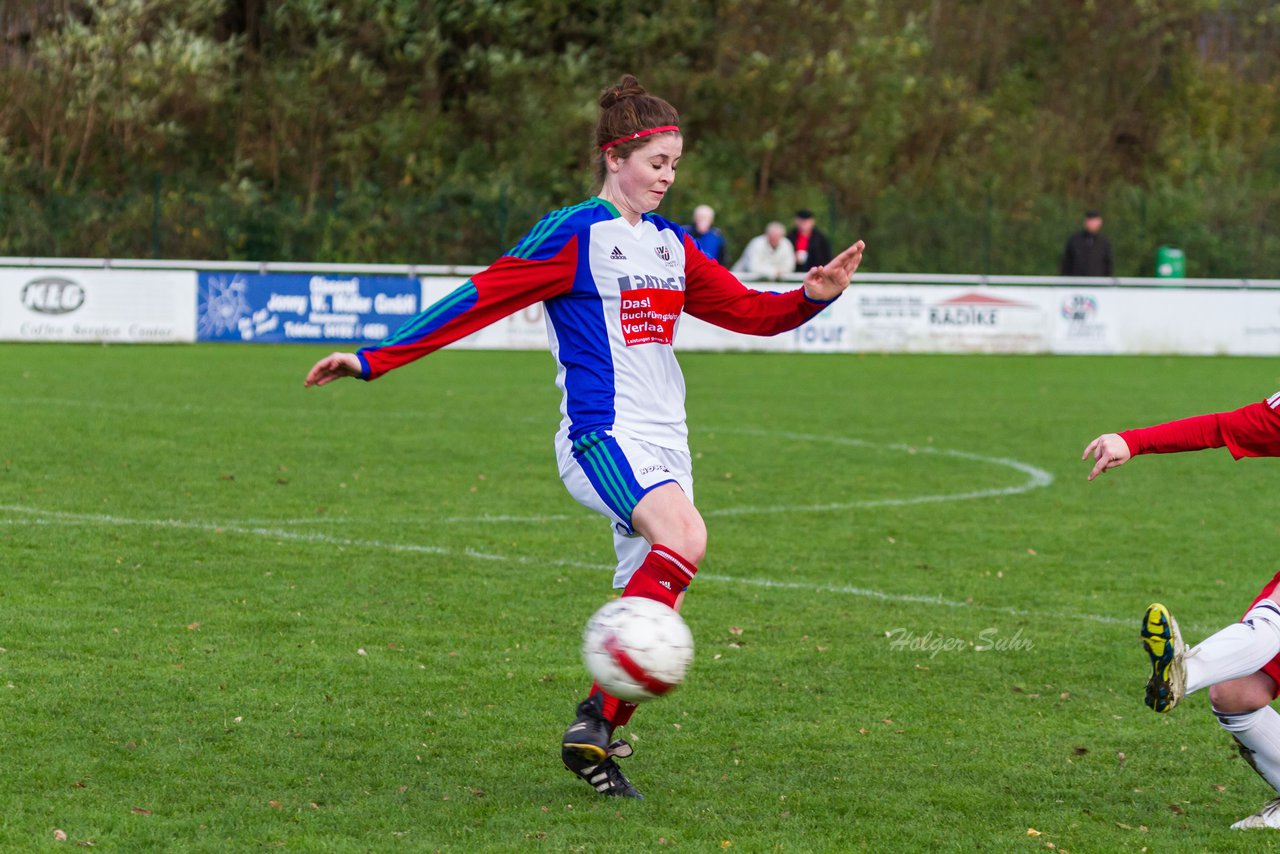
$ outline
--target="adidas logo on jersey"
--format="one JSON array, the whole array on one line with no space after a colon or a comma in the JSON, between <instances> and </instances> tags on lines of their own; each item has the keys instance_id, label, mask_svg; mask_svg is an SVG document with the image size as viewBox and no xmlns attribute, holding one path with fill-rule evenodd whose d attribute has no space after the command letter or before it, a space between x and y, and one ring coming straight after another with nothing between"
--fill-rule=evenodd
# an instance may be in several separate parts
<instances>
[{"instance_id":1,"label":"adidas logo on jersey","mask_svg":"<svg viewBox=\"0 0 1280 854\"><path fill-rule=\"evenodd\" d=\"M610 256L610 260L627 260L627 256L620 250L618 246L614 246Z\"/></svg>"}]
</instances>

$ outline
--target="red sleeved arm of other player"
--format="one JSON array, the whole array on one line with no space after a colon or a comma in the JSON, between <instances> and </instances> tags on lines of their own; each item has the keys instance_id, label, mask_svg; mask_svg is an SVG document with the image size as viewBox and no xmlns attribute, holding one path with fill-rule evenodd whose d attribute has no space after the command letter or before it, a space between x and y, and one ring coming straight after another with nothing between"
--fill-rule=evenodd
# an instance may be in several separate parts
<instances>
[{"instance_id":1,"label":"red sleeved arm of other player","mask_svg":"<svg viewBox=\"0 0 1280 854\"><path fill-rule=\"evenodd\" d=\"M812 300L806 297L802 288L783 293L760 292L748 288L724 267L708 258L686 232L684 239L686 258L686 282L685 309L690 315L734 332L764 336L773 335L799 327L831 303Z\"/></svg>"},{"instance_id":2,"label":"red sleeved arm of other player","mask_svg":"<svg viewBox=\"0 0 1280 854\"><path fill-rule=\"evenodd\" d=\"M554 256L539 261L505 255L487 269L471 278L457 289L407 322L381 344L360 349L357 354L361 364L363 379L372 380L393 369L420 358L533 304L567 292L572 289L577 259L577 238L572 236Z\"/></svg>"},{"instance_id":3,"label":"red sleeved arm of other player","mask_svg":"<svg viewBox=\"0 0 1280 854\"><path fill-rule=\"evenodd\" d=\"M1120 432L1132 455L1156 453L1171 453L1227 446L1234 458L1273 456L1280 456L1280 416L1266 400L1234 411L1197 416L1150 427ZM1280 406L1280 396L1272 399Z\"/></svg>"}]
</instances>

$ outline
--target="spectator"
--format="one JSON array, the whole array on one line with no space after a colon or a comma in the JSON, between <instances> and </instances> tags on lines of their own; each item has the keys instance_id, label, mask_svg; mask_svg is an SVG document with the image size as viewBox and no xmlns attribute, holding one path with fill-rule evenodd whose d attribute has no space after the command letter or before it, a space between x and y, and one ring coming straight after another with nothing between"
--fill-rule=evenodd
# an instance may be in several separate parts
<instances>
[{"instance_id":1,"label":"spectator","mask_svg":"<svg viewBox=\"0 0 1280 854\"><path fill-rule=\"evenodd\" d=\"M721 230L713 226L715 214L714 209L707 205L698 205L693 212L693 223L688 230L695 243L707 256L723 265L725 261L726 240Z\"/></svg>"},{"instance_id":2,"label":"spectator","mask_svg":"<svg viewBox=\"0 0 1280 854\"><path fill-rule=\"evenodd\" d=\"M785 236L784 226L779 222L772 222L767 225L764 233L753 238L747 246L742 256L732 268L734 272L741 272L776 279L795 270L795 254L793 245Z\"/></svg>"},{"instance_id":3,"label":"spectator","mask_svg":"<svg viewBox=\"0 0 1280 854\"><path fill-rule=\"evenodd\" d=\"M1100 233L1103 221L1101 214L1093 209L1085 212L1082 231L1071 236L1067 242L1061 261L1061 276L1080 276L1109 277L1113 276L1113 262L1111 246L1108 239Z\"/></svg>"},{"instance_id":4,"label":"spectator","mask_svg":"<svg viewBox=\"0 0 1280 854\"><path fill-rule=\"evenodd\" d=\"M787 233L787 237L794 246L797 269L805 272L814 267L827 265L832 259L833 255L829 241L826 235L815 227L814 213L807 209L802 209L796 212L794 227Z\"/></svg>"}]
</instances>

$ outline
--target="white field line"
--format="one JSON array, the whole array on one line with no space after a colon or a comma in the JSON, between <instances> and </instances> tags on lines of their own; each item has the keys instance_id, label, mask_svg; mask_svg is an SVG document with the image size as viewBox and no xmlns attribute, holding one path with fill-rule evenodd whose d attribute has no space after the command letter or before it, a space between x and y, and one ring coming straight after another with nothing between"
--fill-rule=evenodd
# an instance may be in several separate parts
<instances>
[{"instance_id":1,"label":"white field line","mask_svg":"<svg viewBox=\"0 0 1280 854\"><path fill-rule=\"evenodd\" d=\"M128 526L233 534L285 541L316 543L341 547L444 556L460 556L478 560L533 566L549 566L613 572L612 565L563 560L546 560L421 544L392 543L378 540L335 537L319 533L294 531L271 528L175 519L142 519L104 514L89 514L44 510L14 505L0 505L0 511L25 518L0 519L0 524L72 526L77 525ZM1137 625L1138 617L1127 619L1095 614L1023 609L953 600L927 595L894 593L854 586L780 581L762 578L748 578L701 572L703 580L778 590L790 590L845 595L885 602L974 610L1020 617L1039 617L1090 622L1109 625ZM1189 625L1194 630L1205 632L1215 630Z\"/></svg>"},{"instance_id":2,"label":"white field line","mask_svg":"<svg viewBox=\"0 0 1280 854\"><path fill-rule=\"evenodd\" d=\"M125 412L146 411L196 415L228 411L226 407L218 408L203 404L177 403L164 403L152 401L115 401L51 397L28 397L14 396L5 398L9 403L97 410L113 410ZM344 419L371 417L410 420L421 422L426 406L421 411L366 407L342 412L340 416ZM290 415L309 414L297 408L265 407L253 404L252 411L257 414ZM505 423L538 423L555 424L542 417L514 415L503 419ZM299 381L298 392L304 393Z\"/></svg>"},{"instance_id":3,"label":"white field line","mask_svg":"<svg viewBox=\"0 0 1280 854\"><path fill-rule=\"evenodd\" d=\"M897 498L871 499L803 505L778 505L713 508L702 511L703 517L724 517L802 512L826 512L883 507L896 507L1017 495L1050 486L1054 481L1053 475L1041 468L1010 458L988 456L969 452L925 446L878 443L852 438L735 428L722 428L706 431L712 433L733 433L798 441L824 442L850 447L947 457L1013 469L1026 475L1024 482L1013 486ZM410 524L533 523L573 521L589 517L554 514L550 515L493 515L449 517L435 519L428 517L368 520L349 518L326 519L317 517L276 520L252 520L237 522L242 525L300 525L326 523L354 524L381 523Z\"/></svg>"},{"instance_id":4,"label":"white field line","mask_svg":"<svg viewBox=\"0 0 1280 854\"><path fill-rule=\"evenodd\" d=\"M85 514L43 510L11 505L0 505L0 510L29 517L25 520L1 519L0 524L125 525L229 533L282 540L317 543L337 546L444 556L459 555L479 560L612 571L612 566L565 560L539 560L527 557L486 553L471 549L458 550L440 546L394 543L377 540L334 537L320 533L306 533L267 526L322 523L351 524L350 518L323 519L317 518L219 523L171 519L139 519L101 514ZM894 499L875 499L807 505L782 505L712 509L705 516L726 516L839 510L921 504L1021 494L1054 483L1049 472L1017 460L933 447L875 443L854 438L734 428L710 432L735 433L801 441L824 442L852 447L937 455L1012 468L1027 475L1025 483L1008 487ZM705 580L775 589L842 594L885 601L981 610L1015 616L1044 616L1126 626L1131 620L1092 614L1053 613L948 600L932 596L889 593L868 588L703 574ZM434 520L406 520L450 523L491 522L503 523L565 521L579 517L557 515L452 517Z\"/></svg>"},{"instance_id":5,"label":"white field line","mask_svg":"<svg viewBox=\"0 0 1280 854\"><path fill-rule=\"evenodd\" d=\"M1053 475L1041 468L1010 458L988 456L969 452L924 446L914 446L900 443L888 444L837 436L759 430L744 428L725 428L709 432L732 433L798 441L822 442L850 447L894 451L913 455L918 454L948 457L1009 468L1027 475L1025 482L1014 486L899 498L873 499L803 505L777 505L734 507L708 510L702 514L708 517L716 517L797 512L818 512L881 507L893 507L1017 495L1050 486L1054 481Z\"/></svg>"},{"instance_id":6,"label":"white field line","mask_svg":"<svg viewBox=\"0 0 1280 854\"><path fill-rule=\"evenodd\" d=\"M762 578L746 578L699 572L698 578L718 582L782 590L796 590L847 595L887 602L917 604L960 609L970 609L1019 617L1030 617L1085 621L1111 625L1132 626L1136 638L1141 618L1140 614L1127 618L1076 612L1060 612L1024 609L1007 606L988 605L965 601L949 600L941 597L921 594L895 594L868 588L845 585L827 585L804 582L788 582ZM1200 629L1189 624L1187 628Z\"/></svg>"},{"instance_id":7,"label":"white field line","mask_svg":"<svg viewBox=\"0 0 1280 854\"><path fill-rule=\"evenodd\" d=\"M151 401L108 401L104 400L48 397L27 397L15 396L8 398L10 403L75 408L119 410L124 411L139 411L194 413L201 408L191 404L168 404Z\"/></svg>"},{"instance_id":8,"label":"white field line","mask_svg":"<svg viewBox=\"0 0 1280 854\"><path fill-rule=\"evenodd\" d=\"M0 505L0 511L32 516L35 524L129 526L201 531L215 534L230 533L285 541L306 542L345 547L446 556L463 556L475 559L544 566L548 565L597 570L614 568L599 564L561 560L536 560L532 558L487 553L472 549L455 549L433 545L394 543L377 540L336 537L321 533L292 531L285 529L177 519L142 519L103 514L90 514L43 510L14 505ZM15 520L3 520L8 524Z\"/></svg>"},{"instance_id":9,"label":"white field line","mask_svg":"<svg viewBox=\"0 0 1280 854\"><path fill-rule=\"evenodd\" d=\"M294 526L324 524L329 525L363 525L368 524L429 526L433 524L516 523L538 524L550 522L573 522L577 521L602 522L601 518L582 514L550 514L546 515L488 515L433 518L428 515L413 517L390 517L364 518L344 516L327 517L323 516L277 519L235 520L235 524L245 526L270 526L277 525Z\"/></svg>"}]
</instances>

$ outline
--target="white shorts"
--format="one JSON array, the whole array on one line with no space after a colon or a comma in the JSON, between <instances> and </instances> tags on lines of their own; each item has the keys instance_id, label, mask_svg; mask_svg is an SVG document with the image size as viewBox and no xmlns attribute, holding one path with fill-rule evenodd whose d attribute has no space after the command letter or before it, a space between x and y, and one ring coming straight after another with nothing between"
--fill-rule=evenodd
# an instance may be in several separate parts
<instances>
[{"instance_id":1,"label":"white shorts","mask_svg":"<svg viewBox=\"0 0 1280 854\"><path fill-rule=\"evenodd\" d=\"M693 500L691 458L688 450L675 450L625 436L617 436L607 432L592 432L571 444L563 433L556 436L557 461L561 478L572 497L588 508L606 517L611 524L618 563L614 578L614 588L624 588L649 551L651 545L632 528L631 513L644 495L664 483L675 482L682 488L689 499Z\"/></svg>"}]
</instances>

